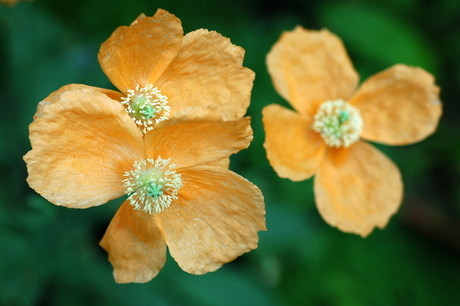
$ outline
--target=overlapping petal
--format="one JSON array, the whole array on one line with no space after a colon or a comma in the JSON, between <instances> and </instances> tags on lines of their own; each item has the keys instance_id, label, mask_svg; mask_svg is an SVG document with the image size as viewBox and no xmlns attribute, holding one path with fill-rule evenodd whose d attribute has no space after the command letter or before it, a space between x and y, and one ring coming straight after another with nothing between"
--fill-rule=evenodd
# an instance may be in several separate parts
<instances>
[{"instance_id":1,"label":"overlapping petal","mask_svg":"<svg viewBox=\"0 0 460 306\"><path fill-rule=\"evenodd\" d=\"M98 90L77 86L76 90L72 90L50 95L53 102L45 107L39 107L40 115L30 126L30 138L32 150L27 153L24 158L27 164L29 174L28 181L29 185L49 201L55 204L75 208L84 208L102 204L123 194L123 188L122 183L123 173L135 160L143 157L142 138L135 124L125 111L121 104L109 98Z\"/></svg>"},{"instance_id":2,"label":"overlapping petal","mask_svg":"<svg viewBox=\"0 0 460 306\"><path fill-rule=\"evenodd\" d=\"M178 169L184 184L179 193L179 199L166 210L156 216L164 231L165 236L171 255L183 270L195 274L202 274L213 271L240 255L257 247L258 237L257 232L265 229L263 196L257 187L242 177L224 168L216 167L199 166L190 168Z\"/></svg>"},{"instance_id":3,"label":"overlapping petal","mask_svg":"<svg viewBox=\"0 0 460 306\"><path fill-rule=\"evenodd\" d=\"M266 136L264 146L267 153L267 157L271 165L280 177L284 178L288 178L294 181L304 180L310 177L315 173L324 154L325 149L325 145L318 133L314 132L311 128L312 122L305 119L296 113L278 105L272 104L263 108L263 122Z\"/></svg>"},{"instance_id":4,"label":"overlapping petal","mask_svg":"<svg viewBox=\"0 0 460 306\"><path fill-rule=\"evenodd\" d=\"M166 260L166 245L163 234L154 221L154 217L141 211L136 210L126 201L122 205L112 220L100 244L109 253L109 259L114 269L114 276L117 283L126 283L130 282L143 283L149 281L157 275L164 265Z\"/></svg>"},{"instance_id":5,"label":"overlapping petal","mask_svg":"<svg viewBox=\"0 0 460 306\"><path fill-rule=\"evenodd\" d=\"M254 72L242 66L244 49L232 44L229 39L224 37L217 32L201 29L189 33L185 36L180 51L167 69L155 83L169 99L172 115L184 108L191 106L204 106L217 105L224 120L232 120L239 119L245 114L250 101L250 95L254 78Z\"/></svg>"},{"instance_id":6,"label":"overlapping petal","mask_svg":"<svg viewBox=\"0 0 460 306\"><path fill-rule=\"evenodd\" d=\"M60 101L62 94L66 92L79 90L80 89L87 89L100 91L112 99L116 100L120 100L122 96L121 93L113 90L95 87L79 84L70 84L62 87L56 91L52 93L42 101L38 104L36 112L34 116L34 120L38 119L42 114L47 105Z\"/></svg>"},{"instance_id":7,"label":"overlapping petal","mask_svg":"<svg viewBox=\"0 0 460 306\"><path fill-rule=\"evenodd\" d=\"M109 38L109 39L102 44L98 56L99 62L104 72L114 85L122 92L126 94L128 89L134 89L138 83L142 86L154 83L165 70L179 51L182 43L183 36L183 32L180 20L173 15L163 10L159 9L154 16L150 18L142 15L133 22L129 27L123 26L117 28Z\"/></svg>"},{"instance_id":8,"label":"overlapping petal","mask_svg":"<svg viewBox=\"0 0 460 306\"><path fill-rule=\"evenodd\" d=\"M364 82L350 102L359 108L364 121L362 137L369 140L392 145L399 145L417 142L427 137L435 131L442 111L442 107L439 97L439 88L435 85L433 76L420 68L403 65L396 65L386 70L373 76Z\"/></svg>"},{"instance_id":9,"label":"overlapping petal","mask_svg":"<svg viewBox=\"0 0 460 306\"><path fill-rule=\"evenodd\" d=\"M401 177L398 169L391 160L371 145L364 142L357 142L347 149L329 149L315 177L314 188L316 203L320 213L325 221L345 232L355 233L365 237L376 227L383 228L401 204L403 190Z\"/></svg>"},{"instance_id":10,"label":"overlapping petal","mask_svg":"<svg viewBox=\"0 0 460 306\"><path fill-rule=\"evenodd\" d=\"M152 158L162 157L171 159L171 163L175 164L177 168L184 167L189 167L202 164L221 163L227 164L227 158L231 155L239 151L248 147L252 139L252 130L250 127L250 119L246 117L239 120L222 122L201 121L197 122L193 121L189 121L157 128L151 131L145 135L145 144L147 152L147 157Z\"/></svg>"},{"instance_id":11,"label":"overlapping petal","mask_svg":"<svg viewBox=\"0 0 460 306\"><path fill-rule=\"evenodd\" d=\"M276 90L300 113L310 116L314 114L319 103L332 99L348 99L357 86L359 78L351 62L341 41L338 37L326 30L316 31L306 30L299 26L293 32L285 32L267 55L267 66Z\"/></svg>"}]
</instances>

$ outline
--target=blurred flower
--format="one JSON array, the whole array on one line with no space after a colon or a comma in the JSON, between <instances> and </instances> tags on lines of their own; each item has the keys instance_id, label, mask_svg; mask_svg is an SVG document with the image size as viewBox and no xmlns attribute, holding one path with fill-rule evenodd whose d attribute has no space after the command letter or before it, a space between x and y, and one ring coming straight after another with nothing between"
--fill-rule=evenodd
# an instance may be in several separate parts
<instances>
[{"instance_id":1,"label":"blurred flower","mask_svg":"<svg viewBox=\"0 0 460 306\"><path fill-rule=\"evenodd\" d=\"M19 2L24 1L31 2L35 0L0 0L0 3L3 4L10 6L14 6Z\"/></svg>"},{"instance_id":2,"label":"blurred flower","mask_svg":"<svg viewBox=\"0 0 460 306\"><path fill-rule=\"evenodd\" d=\"M180 19L160 8L152 18L141 14L129 27L123 26L117 28L107 41L102 44L98 56L102 69L119 91L104 92L112 98L120 101L144 134L158 123L170 117L181 117L196 116L197 109L227 120L234 120L243 117L249 104L254 75L253 71L242 66L244 49L234 45L226 38L215 32L201 29L188 33L184 37Z\"/></svg>"},{"instance_id":3,"label":"blurred flower","mask_svg":"<svg viewBox=\"0 0 460 306\"><path fill-rule=\"evenodd\" d=\"M434 132L442 111L439 99L439 88L435 85L433 76L422 69L403 65L396 65L368 79L357 89L358 77L340 39L326 30L311 31L298 27L291 32L284 33L267 56L268 69L275 87L279 94L289 102L296 111L292 111L273 103L263 109L263 120L266 133L265 147L270 164L280 177L300 181L315 175L314 188L316 204L325 221L341 230L366 236L376 227L384 228L389 219L398 209L402 200L403 189L400 172L392 161L374 147L360 139L391 145L409 144L422 140Z\"/></svg>"},{"instance_id":4,"label":"blurred flower","mask_svg":"<svg viewBox=\"0 0 460 306\"><path fill-rule=\"evenodd\" d=\"M109 259L114 268L114 276L117 282L147 282L158 274L166 260L166 248L184 271L195 274L203 274L215 270L240 255L257 247L258 231L265 230L264 206L262 193L255 185L219 164L231 155L247 147L252 139L252 132L248 118L226 121L190 121L172 120L143 135L120 103L109 98L103 90L83 85L68 85L53 93L40 103L30 128L30 137L32 148L24 157L27 164L29 185L53 204L73 208L85 208L101 205L126 193L129 197L122 205L111 222L100 244L109 254Z\"/></svg>"}]
</instances>

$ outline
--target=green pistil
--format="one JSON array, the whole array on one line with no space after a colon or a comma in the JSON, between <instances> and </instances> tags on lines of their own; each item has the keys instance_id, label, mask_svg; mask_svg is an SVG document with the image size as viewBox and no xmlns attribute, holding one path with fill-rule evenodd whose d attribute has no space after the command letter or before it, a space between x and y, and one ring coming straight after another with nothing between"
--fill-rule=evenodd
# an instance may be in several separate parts
<instances>
[{"instance_id":1,"label":"green pistil","mask_svg":"<svg viewBox=\"0 0 460 306\"><path fill-rule=\"evenodd\" d=\"M319 107L314 117L314 121L312 127L313 130L319 133L327 145L331 147L348 147L355 142L359 140L359 136L362 129L363 121L357 108L349 104L343 100L329 100L322 103Z\"/></svg>"},{"instance_id":2,"label":"green pistil","mask_svg":"<svg viewBox=\"0 0 460 306\"><path fill-rule=\"evenodd\" d=\"M152 106L147 106L145 107L139 111L140 113L144 115L146 119L149 119L154 118L157 112Z\"/></svg>"},{"instance_id":3,"label":"green pistil","mask_svg":"<svg viewBox=\"0 0 460 306\"><path fill-rule=\"evenodd\" d=\"M163 193L162 189L163 189L162 185L160 185L154 182L150 182L147 188L148 197L149 196L155 199L162 195Z\"/></svg>"},{"instance_id":4,"label":"green pistil","mask_svg":"<svg viewBox=\"0 0 460 306\"><path fill-rule=\"evenodd\" d=\"M135 209L144 211L152 215L163 211L171 205L172 201L178 198L178 191L182 186L181 176L174 171L175 165L169 163L169 159L163 159L159 157L156 159L151 159L136 161L134 162L133 169L124 173L125 179L123 179L123 184L126 189L125 192L128 196L130 203Z\"/></svg>"},{"instance_id":5,"label":"green pistil","mask_svg":"<svg viewBox=\"0 0 460 306\"><path fill-rule=\"evenodd\" d=\"M340 111L338 118L339 119L339 123L342 124L349 120L350 116L350 112L347 110L344 110Z\"/></svg>"}]
</instances>

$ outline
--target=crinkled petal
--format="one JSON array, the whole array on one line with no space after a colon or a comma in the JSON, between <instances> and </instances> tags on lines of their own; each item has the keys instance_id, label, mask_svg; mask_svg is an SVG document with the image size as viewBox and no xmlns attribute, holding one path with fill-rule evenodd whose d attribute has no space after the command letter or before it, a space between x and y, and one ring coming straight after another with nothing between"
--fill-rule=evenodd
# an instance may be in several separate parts
<instances>
[{"instance_id":1,"label":"crinkled petal","mask_svg":"<svg viewBox=\"0 0 460 306\"><path fill-rule=\"evenodd\" d=\"M29 175L28 182L33 189L54 204L75 208L84 208L102 204L123 194L123 173L131 167L134 161L144 156L142 138L136 126L132 120L126 113L122 105L109 98L99 91L88 87L64 92L54 95L53 102L42 109L30 126L30 138L32 149L25 156Z\"/></svg>"},{"instance_id":2,"label":"crinkled petal","mask_svg":"<svg viewBox=\"0 0 460 306\"><path fill-rule=\"evenodd\" d=\"M435 85L433 76L423 69L399 64L373 76L364 82L350 102L359 108L364 121L362 137L369 140L392 145L399 145L417 142L424 139L435 131L442 112L442 107L439 97L439 88Z\"/></svg>"},{"instance_id":3,"label":"crinkled petal","mask_svg":"<svg viewBox=\"0 0 460 306\"><path fill-rule=\"evenodd\" d=\"M358 83L359 77L354 69L341 40L335 35L324 29L320 31L311 31L298 26L293 31L283 33L267 55L267 66L276 90L283 97L298 111L303 114L314 114L319 103L333 99L348 99L355 89Z\"/></svg>"},{"instance_id":4,"label":"crinkled petal","mask_svg":"<svg viewBox=\"0 0 460 306\"><path fill-rule=\"evenodd\" d=\"M171 116L185 108L192 106L206 107L212 105L217 105L224 120L233 120L241 118L246 112L249 105L251 91L255 74L249 69L242 66L244 49L234 45L226 38L216 32L201 29L185 35L181 49L169 67L155 84L168 97L171 108Z\"/></svg>"},{"instance_id":5,"label":"crinkled petal","mask_svg":"<svg viewBox=\"0 0 460 306\"><path fill-rule=\"evenodd\" d=\"M331 225L343 231L358 234L365 237L376 227L382 228L386 226L390 218L398 209L402 201L403 187L400 172L393 162L382 153L371 145L361 141L354 144L347 149L329 149L315 177L314 188L316 204L323 219Z\"/></svg>"},{"instance_id":6,"label":"crinkled petal","mask_svg":"<svg viewBox=\"0 0 460 306\"><path fill-rule=\"evenodd\" d=\"M99 62L104 72L114 85L125 94L128 89L134 89L138 83L143 86L151 84L157 80L174 58L178 52L181 46L183 37L183 32L180 20L173 15L163 10L159 9L153 17L146 17L142 15L133 22L129 27L123 26L116 29L106 42L102 43L98 56Z\"/></svg>"},{"instance_id":7,"label":"crinkled petal","mask_svg":"<svg viewBox=\"0 0 460 306\"><path fill-rule=\"evenodd\" d=\"M264 146L266 150L268 159L271 165L280 177L284 178L288 178L294 181L299 181L307 179L313 175L317 170L325 151L325 145L318 133L314 132L311 128L311 121L305 119L296 113L273 103L262 110L265 133L265 141Z\"/></svg>"},{"instance_id":8,"label":"crinkled petal","mask_svg":"<svg viewBox=\"0 0 460 306\"><path fill-rule=\"evenodd\" d=\"M170 158L172 164L175 164L177 168L182 167L188 167L196 165L216 163L219 164L226 164L229 156L239 151L248 147L252 139L252 134L249 117L234 121L218 122L211 122L207 121L199 122L192 121L179 123L156 128L145 135L146 153L148 158L154 158L161 157L164 159Z\"/></svg>"},{"instance_id":9,"label":"crinkled petal","mask_svg":"<svg viewBox=\"0 0 460 306\"><path fill-rule=\"evenodd\" d=\"M265 211L262 193L256 186L240 176L226 169L218 167L195 167L178 170L182 177L183 186L179 191L179 198L167 209L156 216L164 231L166 240L171 255L183 270L195 274L202 274L216 270L224 264L257 247L258 239L258 231L265 230Z\"/></svg>"},{"instance_id":10,"label":"crinkled petal","mask_svg":"<svg viewBox=\"0 0 460 306\"><path fill-rule=\"evenodd\" d=\"M58 90L52 93L46 98L38 104L36 114L35 112L34 119L36 119L41 116L46 106L60 100L62 94L69 91L74 91L80 89L85 89L87 88L99 91L105 94L112 99L116 100L120 100L123 95L119 92L113 90L84 85L80 84L70 84L62 87Z\"/></svg>"},{"instance_id":11,"label":"crinkled petal","mask_svg":"<svg viewBox=\"0 0 460 306\"><path fill-rule=\"evenodd\" d=\"M166 261L166 245L163 233L154 220L154 216L148 214L142 211L134 210L127 200L125 201L115 215L101 241L100 244L109 254L109 259L114 269L114 277L117 283L127 283L131 282L140 283L144 283L149 281L157 275L164 265Z\"/></svg>"}]
</instances>

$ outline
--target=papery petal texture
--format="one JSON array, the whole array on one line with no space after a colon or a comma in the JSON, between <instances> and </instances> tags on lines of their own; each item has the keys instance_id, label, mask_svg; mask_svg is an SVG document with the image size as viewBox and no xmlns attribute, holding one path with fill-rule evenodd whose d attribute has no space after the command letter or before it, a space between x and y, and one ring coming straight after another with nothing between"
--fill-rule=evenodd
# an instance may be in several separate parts
<instances>
[{"instance_id":1,"label":"papery petal texture","mask_svg":"<svg viewBox=\"0 0 460 306\"><path fill-rule=\"evenodd\" d=\"M122 26L118 28L113 33L101 46L98 56L99 62L104 72L113 84L122 92L126 94L127 90L136 88L137 84L141 85L142 87L155 82L173 60L179 51L182 44L183 32L180 20L173 15L163 10L159 9L153 17L146 17L142 15L133 22L131 26Z\"/></svg>"},{"instance_id":2,"label":"papery petal texture","mask_svg":"<svg viewBox=\"0 0 460 306\"><path fill-rule=\"evenodd\" d=\"M360 109L364 122L362 137L369 140L392 145L400 145L412 143L422 140L434 132L442 112L442 107L439 97L439 87L435 85L433 76L422 69L399 64L373 76L364 82L350 102Z\"/></svg>"},{"instance_id":3,"label":"papery petal texture","mask_svg":"<svg viewBox=\"0 0 460 306\"><path fill-rule=\"evenodd\" d=\"M182 176L184 185L180 191L178 200L165 211L157 215L158 221L162 226L171 255L183 270L195 274L202 274L213 271L242 254L257 247L258 239L257 231L265 230L265 212L262 193L257 187L245 179L227 169L218 167L199 166L177 170Z\"/></svg>"},{"instance_id":4,"label":"papery petal texture","mask_svg":"<svg viewBox=\"0 0 460 306\"><path fill-rule=\"evenodd\" d=\"M248 147L252 139L252 131L249 118L244 118L236 121L216 122L205 121L193 122L191 121L157 128L145 135L146 153L148 158L156 158L159 156L163 158L170 158L172 163L178 168L218 162L227 163L227 158L231 155L239 151Z\"/></svg>"},{"instance_id":5,"label":"papery petal texture","mask_svg":"<svg viewBox=\"0 0 460 306\"><path fill-rule=\"evenodd\" d=\"M254 78L254 72L242 66L244 49L232 44L229 39L224 37L217 32L201 29L189 33L185 35L180 51L159 79L149 81L155 84L169 98L172 116L184 108L191 106L206 106L213 105L218 107L224 120L232 120L239 119L245 114L250 101L250 95Z\"/></svg>"},{"instance_id":6,"label":"papery petal texture","mask_svg":"<svg viewBox=\"0 0 460 306\"><path fill-rule=\"evenodd\" d=\"M359 78L347 54L342 42L338 37L326 30L316 31L306 30L299 26L293 31L283 33L280 39L276 42L267 56L267 66L274 85L279 94L287 100L297 111L306 116L313 116L319 104L327 100L340 99L348 99L356 88Z\"/></svg>"},{"instance_id":7,"label":"papery petal texture","mask_svg":"<svg viewBox=\"0 0 460 306\"><path fill-rule=\"evenodd\" d=\"M255 73L243 65L244 49L232 44L229 39L215 32L201 29L184 36L180 20L160 8L152 18L142 14L129 26L119 27L101 46L98 57L102 69L119 91L77 84L67 85L52 93L39 104L29 131L32 148L24 157L29 175L27 181L32 188L53 204L73 208L86 208L102 204L127 194L127 198L116 213L99 244L107 251L114 270L113 274L117 283L145 283L155 277L165 264L167 248L183 270L197 275L216 270L224 264L257 247L259 231L266 230L264 200L261 192L255 185L228 169L231 155L248 147L253 138L249 117L243 117L248 107Z\"/></svg>"},{"instance_id":8,"label":"papery petal texture","mask_svg":"<svg viewBox=\"0 0 460 306\"><path fill-rule=\"evenodd\" d=\"M320 213L324 220L331 225L336 227L343 231L358 234L365 237L376 227L383 228L388 223L389 219L397 210L402 202L403 186L400 172L393 162L370 144L361 141L354 144L347 149L329 149L315 177L314 188L316 203Z\"/></svg>"},{"instance_id":9,"label":"papery petal texture","mask_svg":"<svg viewBox=\"0 0 460 306\"><path fill-rule=\"evenodd\" d=\"M294 181L300 181L310 178L317 170L320 162L324 154L326 146L319 135L311 129L312 122L306 119L294 112L276 104L272 104L262 109L265 134L265 140L264 144L270 164L281 178L288 178Z\"/></svg>"},{"instance_id":10,"label":"papery petal texture","mask_svg":"<svg viewBox=\"0 0 460 306\"><path fill-rule=\"evenodd\" d=\"M114 269L114 277L117 283L127 283L131 282L140 283L144 283L149 281L157 275L164 265L166 261L166 245L162 231L156 224L153 216L134 209L127 200L122 205L112 220L100 244L109 254L109 259Z\"/></svg>"},{"instance_id":11,"label":"papery petal texture","mask_svg":"<svg viewBox=\"0 0 460 306\"><path fill-rule=\"evenodd\" d=\"M112 99L117 100L121 99L122 94L118 92L113 90L95 87L79 84L70 84L62 87L56 91L52 93L38 104L36 113L34 115L34 120L39 118L42 114L47 105L60 101L62 94L66 92L73 91L81 89L87 89L99 91L103 93Z\"/></svg>"},{"instance_id":12,"label":"papery petal texture","mask_svg":"<svg viewBox=\"0 0 460 306\"><path fill-rule=\"evenodd\" d=\"M99 91L89 88L61 92L53 96L53 102L45 107L39 107L40 114L30 126L30 137L32 148L24 157L27 164L29 175L28 182L31 187L52 203L73 208L84 208L102 204L123 194L122 180L125 169L132 165L133 161L143 156L142 138L137 128L120 103L109 98Z\"/></svg>"}]
</instances>

